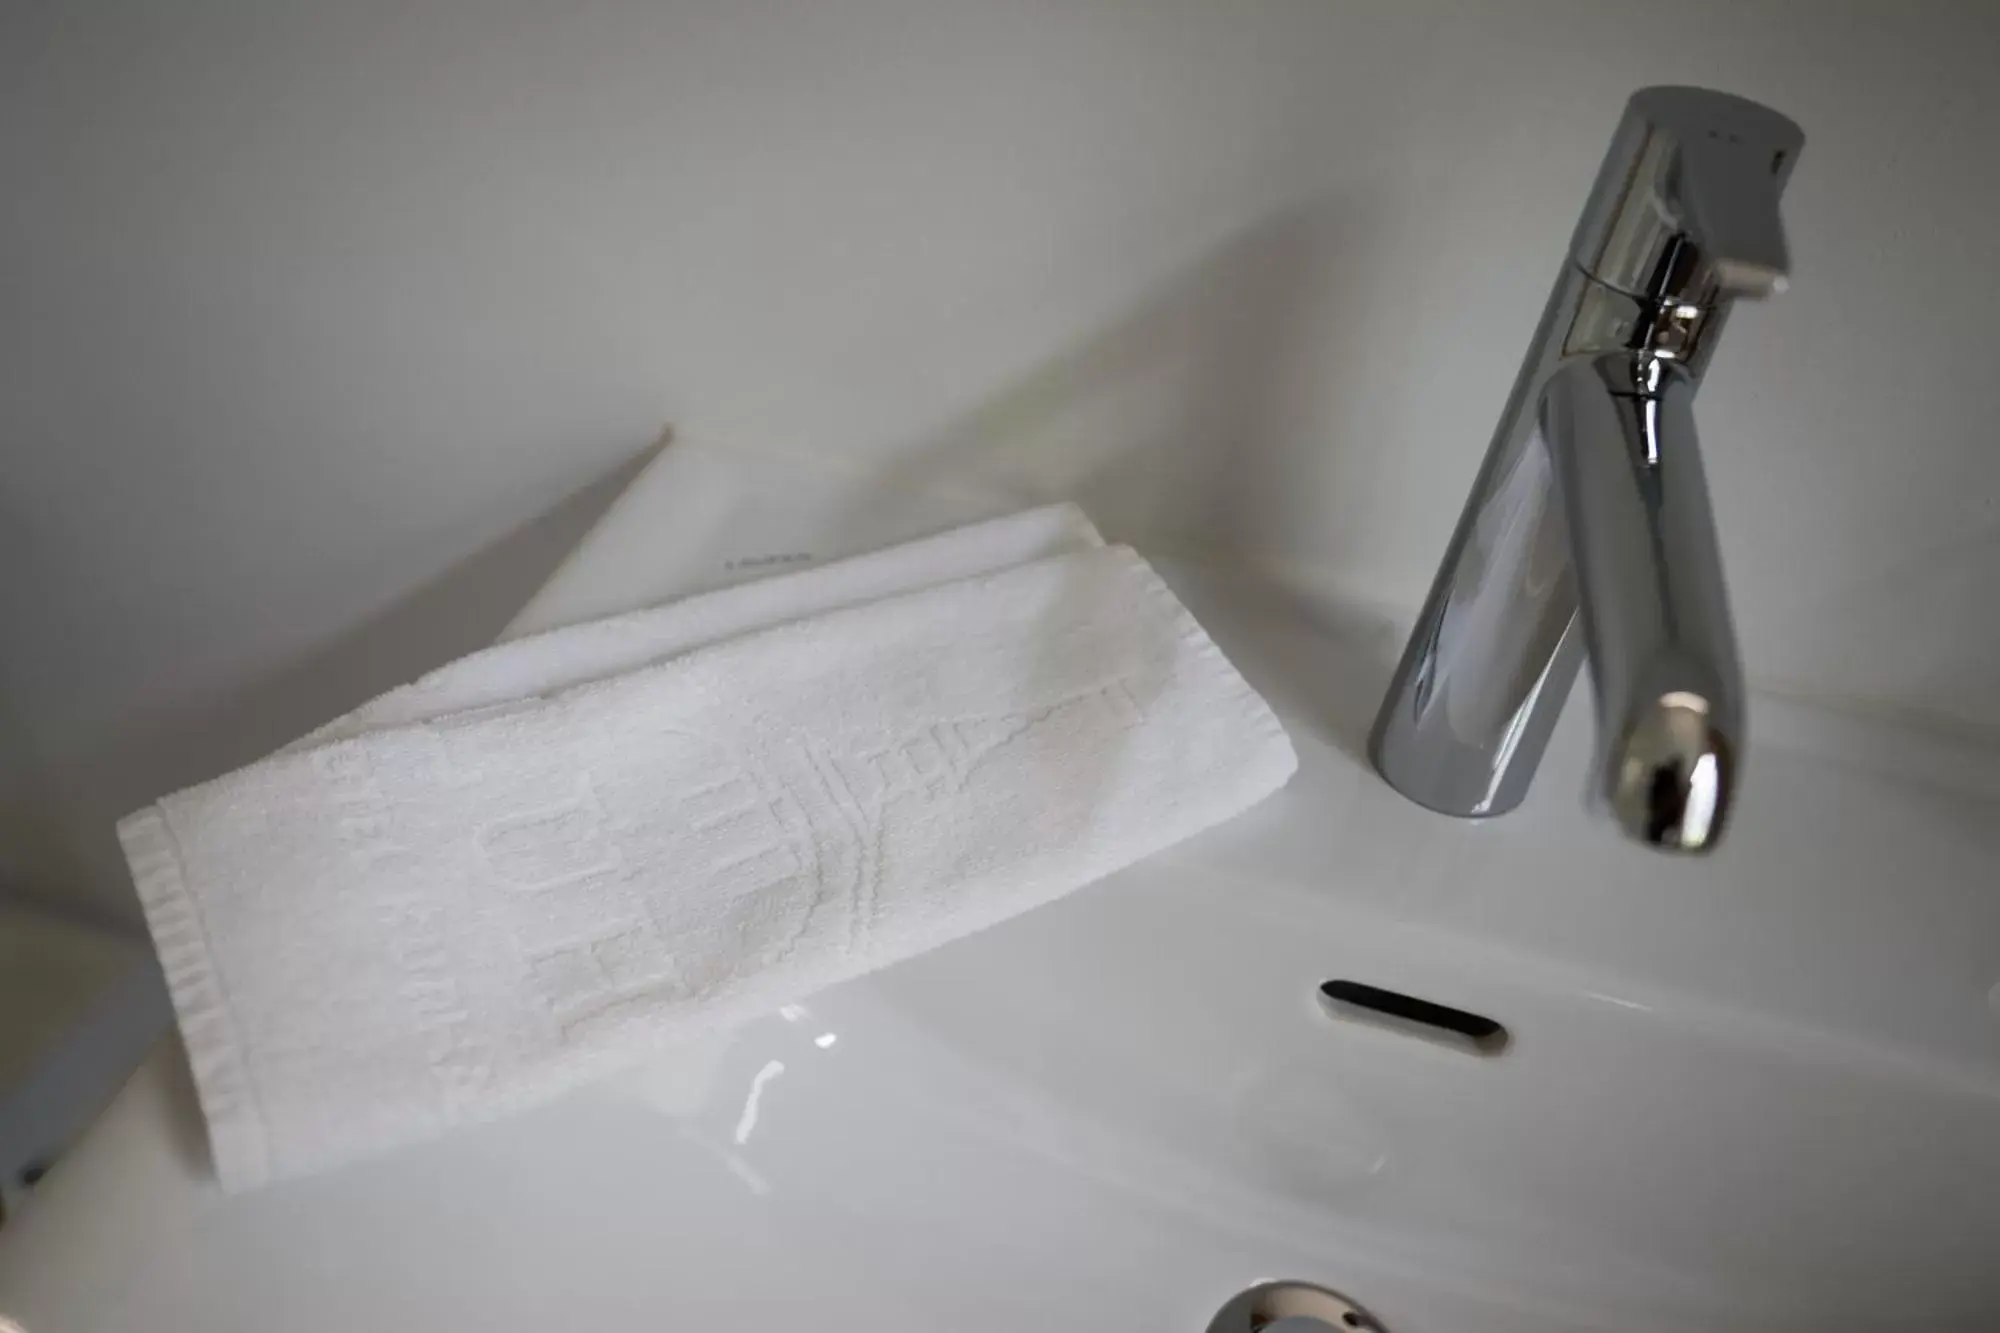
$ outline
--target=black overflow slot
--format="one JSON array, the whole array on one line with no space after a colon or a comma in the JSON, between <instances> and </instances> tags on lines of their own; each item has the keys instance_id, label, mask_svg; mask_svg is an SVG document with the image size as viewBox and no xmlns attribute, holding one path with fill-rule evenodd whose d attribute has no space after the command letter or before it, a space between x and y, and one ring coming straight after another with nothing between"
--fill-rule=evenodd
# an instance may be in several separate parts
<instances>
[{"instance_id":1,"label":"black overflow slot","mask_svg":"<svg viewBox=\"0 0 2000 1333\"><path fill-rule=\"evenodd\" d=\"M1493 1056L1505 1050L1512 1040L1507 1029L1494 1019L1413 996L1351 980L1337 979L1324 982L1319 989L1323 1006L1336 1017L1357 1021L1412 1036L1421 1037L1483 1056Z\"/></svg>"}]
</instances>

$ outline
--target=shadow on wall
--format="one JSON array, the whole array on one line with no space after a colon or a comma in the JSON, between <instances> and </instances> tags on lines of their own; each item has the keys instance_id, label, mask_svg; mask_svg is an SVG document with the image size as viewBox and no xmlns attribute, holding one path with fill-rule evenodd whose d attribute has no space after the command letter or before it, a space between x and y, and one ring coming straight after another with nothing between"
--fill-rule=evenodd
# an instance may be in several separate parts
<instances>
[{"instance_id":1,"label":"shadow on wall","mask_svg":"<svg viewBox=\"0 0 2000 1333\"><path fill-rule=\"evenodd\" d=\"M1371 221L1359 204L1331 197L1299 205L1241 232L1171 279L1122 319L1017 377L1010 386L914 443L884 453L900 485L984 484L1025 503L1061 498L1077 499L1111 539L1255 564L1286 564L1300 548L1287 534L1300 522L1338 523L1342 476L1371 468L1351 438L1321 438L1324 402L1359 401L1368 391L1367 330L1342 314L1371 307L1370 274L1359 262L1371 247Z\"/></svg>"},{"instance_id":2,"label":"shadow on wall","mask_svg":"<svg viewBox=\"0 0 2000 1333\"><path fill-rule=\"evenodd\" d=\"M1027 372L1008 387L915 445L889 451L880 465L900 489L978 486L1024 505L1058 499L1078 500L1109 539L1135 544L1152 556L1190 555L1214 571L1178 588L1205 623L1220 628L1239 606L1257 605L1303 630L1283 663L1239 661L1258 689L1361 762L1373 714L1402 646L1404 627L1378 606L1349 604L1327 595L1300 558L1299 525L1337 526L1366 487L1356 481L1377 465L1352 431L1324 438L1325 402L1362 401L1381 387L1370 370L1370 330L1343 314L1371 306L1359 257L1370 249L1366 215L1340 200L1327 199L1289 209L1243 231L1170 280L1123 318ZM878 484L872 492L890 498L897 490Z\"/></svg>"},{"instance_id":3,"label":"shadow on wall","mask_svg":"<svg viewBox=\"0 0 2000 1333\"><path fill-rule=\"evenodd\" d=\"M385 690L413 679L444 662L491 643L661 446L655 444L315 653L246 686L138 724L111 745L67 763L10 772L0 792L0 825L9 897L114 927L138 929L142 921L114 830L117 819L155 798L251 762Z\"/></svg>"},{"instance_id":4,"label":"shadow on wall","mask_svg":"<svg viewBox=\"0 0 2000 1333\"><path fill-rule=\"evenodd\" d=\"M1362 402L1382 388L1369 364L1402 357L1345 313L1372 307L1369 216L1357 203L1328 197L1298 205L1240 233L1167 280L1122 318L1015 377L1010 385L951 421L878 453L881 504L924 488L974 488L1006 504L1076 498L1111 539L1134 542L1153 554L1187 553L1265 574L1295 573L1300 531L1337 530L1373 461L1348 428L1324 439L1325 403ZM4 853L16 896L132 926L139 916L113 830L116 819L152 799L254 760L370 697L490 641L653 454L650 450L329 646L243 690L157 717L95 753L23 773L0 797L0 827L10 838ZM1358 749L1344 702L1335 735Z\"/></svg>"}]
</instances>

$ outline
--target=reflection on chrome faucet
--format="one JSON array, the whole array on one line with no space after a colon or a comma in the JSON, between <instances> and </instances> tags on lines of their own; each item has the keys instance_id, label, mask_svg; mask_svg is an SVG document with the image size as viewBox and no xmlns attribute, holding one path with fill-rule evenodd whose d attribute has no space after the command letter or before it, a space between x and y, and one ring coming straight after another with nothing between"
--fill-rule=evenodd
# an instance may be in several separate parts
<instances>
[{"instance_id":1,"label":"reflection on chrome faucet","mask_svg":"<svg viewBox=\"0 0 2000 1333\"><path fill-rule=\"evenodd\" d=\"M1662 849L1704 851L1723 833L1743 744L1742 683L1691 405L1734 300L1782 292L1790 269L1777 203L1804 141L1797 125L1766 107L1726 94L1691 88L1647 88L1630 99L1465 509L1376 721L1369 749L1378 770L1400 792L1431 809L1466 818L1506 813L1522 801L1582 659L1591 661L1599 725L1592 788L1629 836Z\"/></svg>"}]
</instances>

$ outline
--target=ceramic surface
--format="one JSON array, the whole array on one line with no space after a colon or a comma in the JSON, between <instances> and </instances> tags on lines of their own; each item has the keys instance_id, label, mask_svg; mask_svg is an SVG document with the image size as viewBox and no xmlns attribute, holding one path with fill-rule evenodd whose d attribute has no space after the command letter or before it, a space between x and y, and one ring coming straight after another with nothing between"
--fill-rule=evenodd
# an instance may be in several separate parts
<instances>
[{"instance_id":1,"label":"ceramic surface","mask_svg":"<svg viewBox=\"0 0 2000 1333\"><path fill-rule=\"evenodd\" d=\"M161 1049L0 1242L0 1308L34 1333L785 1327L841 1332L1200 1329L1233 1293L1265 1277L1308 1279L1349 1293L1399 1333L1822 1329L1865 1312L1876 1330L2000 1327L2000 1013L2000 762L1978 749L1755 698L1751 757L1732 841L1704 861L1653 858L1590 821L1579 803L1587 709L1569 710L1529 803L1500 822L1454 822L1395 797L1356 755L1397 642L1396 629L1193 564L1163 570L1292 730L1302 767L1289 788L1239 820L1048 908L782 1011L544 1110L330 1174L227 1199L209 1183L178 1048ZM1359 980L1492 1017L1512 1036L1503 1055L1484 1057L1328 1014L1316 991L1329 978ZM584 560L536 610L546 624L594 584ZM659 517L638 502L611 516L619 531Z\"/></svg>"}]
</instances>

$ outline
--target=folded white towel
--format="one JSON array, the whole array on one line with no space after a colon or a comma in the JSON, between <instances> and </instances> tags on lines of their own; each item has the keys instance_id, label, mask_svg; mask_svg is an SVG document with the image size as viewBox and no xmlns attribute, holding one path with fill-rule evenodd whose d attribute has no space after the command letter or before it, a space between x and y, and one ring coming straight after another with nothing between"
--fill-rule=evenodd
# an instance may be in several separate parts
<instances>
[{"instance_id":1,"label":"folded white towel","mask_svg":"<svg viewBox=\"0 0 2000 1333\"><path fill-rule=\"evenodd\" d=\"M664 611L619 619L652 625L651 656L586 658L553 651L554 636L619 637L601 622L488 651L527 653L529 690L559 691L502 703L470 689L487 707L432 712L441 690L387 697L329 738L171 797L122 821L119 830L171 986L224 1188L246 1188L544 1100L690 1033L732 1023L1020 913L1231 816L1284 783L1296 764L1281 727L1149 567L1127 548L1084 549L747 632L786 616L701 612L702 632L656 633Z\"/></svg>"}]
</instances>

